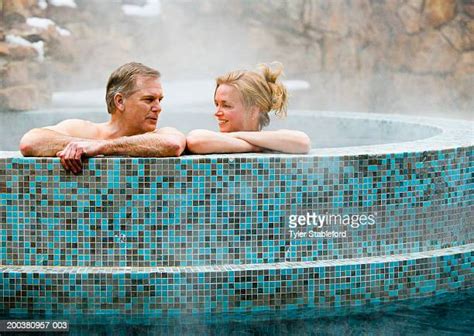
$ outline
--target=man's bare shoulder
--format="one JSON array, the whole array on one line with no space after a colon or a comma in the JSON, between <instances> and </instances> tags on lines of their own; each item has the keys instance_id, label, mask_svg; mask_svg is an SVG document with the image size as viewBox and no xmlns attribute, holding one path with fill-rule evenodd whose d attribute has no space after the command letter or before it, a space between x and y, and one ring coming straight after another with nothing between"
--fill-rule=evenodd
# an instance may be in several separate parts
<instances>
[{"instance_id":1,"label":"man's bare shoulder","mask_svg":"<svg viewBox=\"0 0 474 336\"><path fill-rule=\"evenodd\" d=\"M89 138L97 138L100 132L100 125L87 120L75 119L69 119L62 121L55 125L42 128L51 130L70 136L74 137Z\"/></svg>"}]
</instances>

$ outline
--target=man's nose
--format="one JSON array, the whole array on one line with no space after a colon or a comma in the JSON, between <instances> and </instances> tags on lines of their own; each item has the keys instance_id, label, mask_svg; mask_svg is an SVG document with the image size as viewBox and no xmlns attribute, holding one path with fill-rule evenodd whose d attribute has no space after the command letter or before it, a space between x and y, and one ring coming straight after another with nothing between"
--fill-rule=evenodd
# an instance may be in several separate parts
<instances>
[{"instance_id":1,"label":"man's nose","mask_svg":"<svg viewBox=\"0 0 474 336\"><path fill-rule=\"evenodd\" d=\"M161 106L160 102L158 100L152 107L152 109L151 109L153 112L160 113L162 109Z\"/></svg>"}]
</instances>

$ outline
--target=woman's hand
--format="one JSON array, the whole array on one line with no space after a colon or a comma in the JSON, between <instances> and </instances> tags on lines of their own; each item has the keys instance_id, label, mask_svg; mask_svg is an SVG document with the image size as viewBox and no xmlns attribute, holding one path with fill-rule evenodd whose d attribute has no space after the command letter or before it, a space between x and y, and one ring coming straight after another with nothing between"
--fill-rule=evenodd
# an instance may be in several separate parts
<instances>
[{"instance_id":1,"label":"woman's hand","mask_svg":"<svg viewBox=\"0 0 474 336\"><path fill-rule=\"evenodd\" d=\"M284 153L301 154L307 154L311 149L311 143L309 137L304 132L291 130L280 130L276 131L252 131L254 132L244 131L228 133L232 138L243 140L250 144L264 149L282 152Z\"/></svg>"},{"instance_id":2,"label":"woman's hand","mask_svg":"<svg viewBox=\"0 0 474 336\"><path fill-rule=\"evenodd\" d=\"M263 149L242 139L233 136L232 133L223 133L200 129L189 132L187 136L186 141L188 150L192 153L200 154L221 153L232 153L255 152L261 152Z\"/></svg>"}]
</instances>

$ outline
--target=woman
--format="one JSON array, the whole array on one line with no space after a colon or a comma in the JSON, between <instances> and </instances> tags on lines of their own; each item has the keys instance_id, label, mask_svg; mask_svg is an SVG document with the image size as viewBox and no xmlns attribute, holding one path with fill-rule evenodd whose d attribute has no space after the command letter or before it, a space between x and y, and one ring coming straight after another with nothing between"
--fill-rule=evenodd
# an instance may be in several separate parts
<instances>
[{"instance_id":1,"label":"woman","mask_svg":"<svg viewBox=\"0 0 474 336\"><path fill-rule=\"evenodd\" d=\"M217 78L216 83L216 88L214 96L216 108L215 116L218 121L220 133L206 130L192 130L187 137L187 147L190 152L202 154L216 153L259 152L268 150L289 153L308 153L311 147L309 137L303 132L290 130L262 131L263 127L268 125L270 120L269 114L272 110L280 118L286 117L288 95L285 87L278 79L282 71L282 65L278 63L278 68L274 70L266 64L260 66L260 72L252 71L234 71Z\"/></svg>"}]
</instances>

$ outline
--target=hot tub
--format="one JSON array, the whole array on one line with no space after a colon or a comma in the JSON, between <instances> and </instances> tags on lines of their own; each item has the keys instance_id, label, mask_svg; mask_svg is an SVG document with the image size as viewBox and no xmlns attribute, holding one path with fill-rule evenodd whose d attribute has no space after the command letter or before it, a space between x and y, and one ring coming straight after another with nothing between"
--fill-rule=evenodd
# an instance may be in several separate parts
<instances>
[{"instance_id":1,"label":"hot tub","mask_svg":"<svg viewBox=\"0 0 474 336\"><path fill-rule=\"evenodd\" d=\"M176 158L95 158L88 161L81 176L65 173L56 158L24 158L17 152L2 152L0 160L0 292L0 311L5 315L26 314L138 314L162 316L189 313L224 313L284 310L311 307L330 309L377 304L412 298L426 297L473 287L474 226L473 213L474 138L473 122L376 114L293 111L290 126L310 133L315 147L308 155L267 154L199 155ZM202 127L203 114L189 112L187 117L195 127Z\"/></svg>"}]
</instances>

